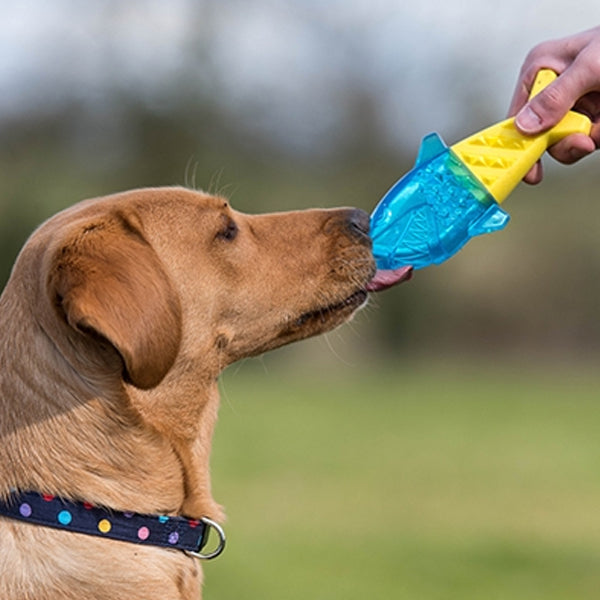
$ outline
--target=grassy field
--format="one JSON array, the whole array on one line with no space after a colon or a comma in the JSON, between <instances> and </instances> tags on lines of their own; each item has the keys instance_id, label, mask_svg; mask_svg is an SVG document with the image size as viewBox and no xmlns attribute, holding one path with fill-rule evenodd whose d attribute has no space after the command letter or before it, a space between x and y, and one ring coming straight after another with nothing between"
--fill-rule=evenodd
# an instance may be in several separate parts
<instances>
[{"instance_id":1,"label":"grassy field","mask_svg":"<svg viewBox=\"0 0 600 600\"><path fill-rule=\"evenodd\" d=\"M248 368L227 371L222 382L223 401L213 454L213 481L215 497L227 506L229 546L223 556L205 566L205 598L209 600L248 599L358 600L373 599L449 600L453 599L562 600L598 598L600 587L600 376L583 369L478 369L457 365L360 373L348 366L328 375Z\"/></svg>"}]
</instances>

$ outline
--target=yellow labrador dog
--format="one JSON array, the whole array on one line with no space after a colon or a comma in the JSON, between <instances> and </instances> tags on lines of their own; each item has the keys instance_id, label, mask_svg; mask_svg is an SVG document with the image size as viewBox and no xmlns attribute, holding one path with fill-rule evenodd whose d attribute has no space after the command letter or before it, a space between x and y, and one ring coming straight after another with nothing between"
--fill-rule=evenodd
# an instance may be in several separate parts
<instances>
[{"instance_id":1,"label":"yellow labrador dog","mask_svg":"<svg viewBox=\"0 0 600 600\"><path fill-rule=\"evenodd\" d=\"M212 498L209 476L210 445L219 401L216 378L233 361L330 330L348 320L366 300L368 294L408 278L411 269L377 273L370 250L368 215L356 209L314 210L252 216L233 211L224 199L181 188L143 189L79 203L48 220L33 234L20 253L0 301L0 592L1 600L176 600L199 599L202 576L193 550L199 550L198 536L211 520L222 521L222 511Z\"/></svg>"}]
</instances>

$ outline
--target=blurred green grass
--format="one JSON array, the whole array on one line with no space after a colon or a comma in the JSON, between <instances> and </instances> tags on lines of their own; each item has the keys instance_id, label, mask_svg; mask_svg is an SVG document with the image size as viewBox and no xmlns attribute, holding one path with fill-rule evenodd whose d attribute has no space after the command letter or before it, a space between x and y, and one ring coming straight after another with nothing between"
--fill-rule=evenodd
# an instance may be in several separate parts
<instances>
[{"instance_id":1,"label":"blurred green grass","mask_svg":"<svg viewBox=\"0 0 600 600\"><path fill-rule=\"evenodd\" d=\"M346 366L331 373L281 370L267 373L251 364L229 370L222 380L222 408L213 451L213 482L215 497L227 506L229 545L223 557L205 566L205 599L222 600L230 598L343 599L387 598L428 600L471 599L597 599L600 582L600 409L598 398L600 375L584 368L490 368L457 362L450 365L426 364L367 372Z\"/></svg>"}]
</instances>

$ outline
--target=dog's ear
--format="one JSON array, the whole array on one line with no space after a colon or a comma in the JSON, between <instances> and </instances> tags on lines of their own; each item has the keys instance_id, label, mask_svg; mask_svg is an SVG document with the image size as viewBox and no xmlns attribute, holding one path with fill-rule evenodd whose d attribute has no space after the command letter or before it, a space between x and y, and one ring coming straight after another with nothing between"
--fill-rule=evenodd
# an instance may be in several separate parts
<instances>
[{"instance_id":1,"label":"dog's ear","mask_svg":"<svg viewBox=\"0 0 600 600\"><path fill-rule=\"evenodd\" d=\"M56 305L63 313L69 325L81 333L106 340L117 350L124 362L124 379L143 390L157 386L175 362L181 339L181 312L178 298L155 252L132 221L119 214L114 220L89 225L61 247L54 260L49 275L49 283Z\"/></svg>"}]
</instances>

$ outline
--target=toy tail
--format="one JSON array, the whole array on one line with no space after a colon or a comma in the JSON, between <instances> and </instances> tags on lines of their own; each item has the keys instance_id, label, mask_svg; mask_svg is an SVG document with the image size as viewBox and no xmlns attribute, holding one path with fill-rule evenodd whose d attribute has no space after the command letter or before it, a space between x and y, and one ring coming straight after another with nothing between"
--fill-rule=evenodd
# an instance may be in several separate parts
<instances>
[{"instance_id":1,"label":"toy tail","mask_svg":"<svg viewBox=\"0 0 600 600\"><path fill-rule=\"evenodd\" d=\"M591 120L582 114L571 111L552 129L536 136L526 136L520 133L514 123L514 118L507 119L453 145L451 149L464 163L485 187L498 203L502 202L512 191L549 147L568 135L575 133L582 133L589 135L591 128ZM558 77L552 70L541 70L538 74L532 90L531 98Z\"/></svg>"}]
</instances>

